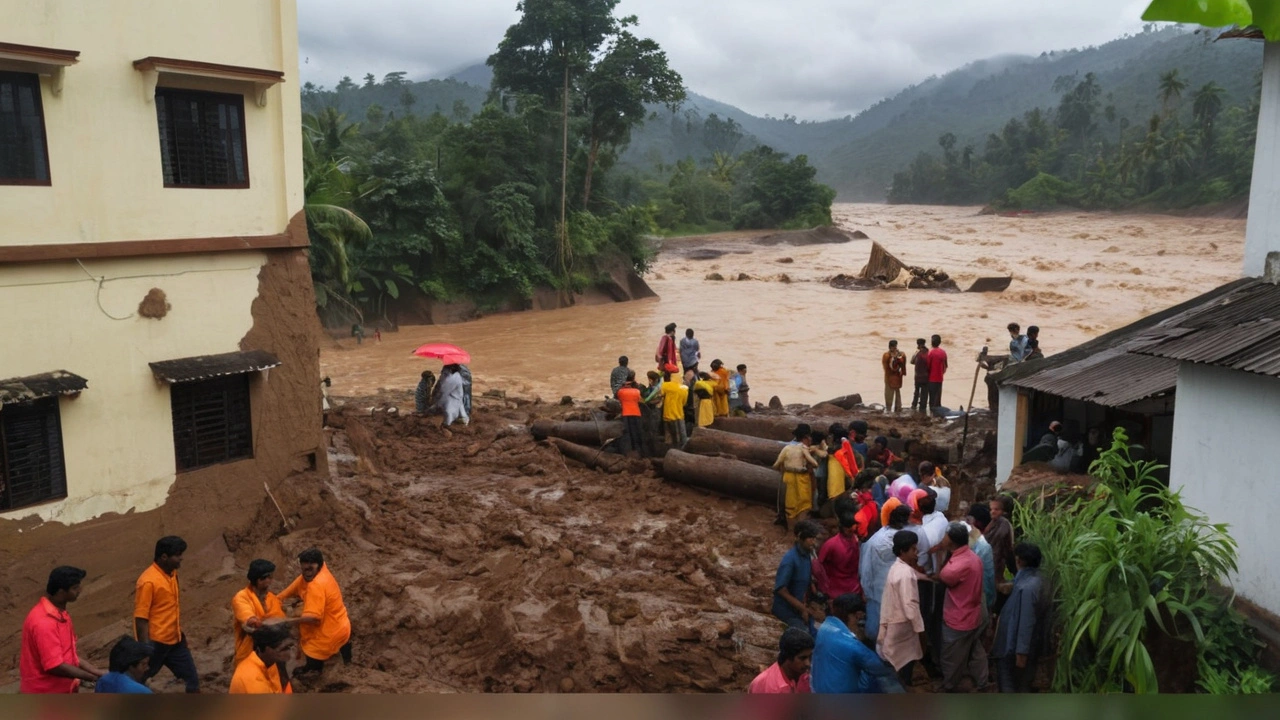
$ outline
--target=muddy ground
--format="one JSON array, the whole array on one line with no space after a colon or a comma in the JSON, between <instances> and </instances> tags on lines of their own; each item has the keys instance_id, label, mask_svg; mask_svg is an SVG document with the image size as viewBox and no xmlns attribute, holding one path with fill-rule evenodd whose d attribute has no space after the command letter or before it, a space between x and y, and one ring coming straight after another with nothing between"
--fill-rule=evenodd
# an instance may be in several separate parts
<instances>
[{"instance_id":1,"label":"muddy ground","mask_svg":"<svg viewBox=\"0 0 1280 720\"><path fill-rule=\"evenodd\" d=\"M310 546L320 547L342 585L354 628L354 665L334 665L302 692L566 692L740 692L774 657L781 626L769 613L773 573L792 539L773 523L773 509L664 482L641 460L620 476L589 470L531 438L526 428L535 418L580 416L594 408L479 397L472 425L443 429L439 419L400 414L413 402L408 393L337 401L328 431L330 473L303 473L272 489L281 510L265 497L245 529L227 529L219 540L189 549L183 569L183 622L207 691L220 692L228 688L233 648L229 599L241 586L248 561L261 556L279 563L278 587L296 574L293 556ZM147 563L142 559L109 584L91 569L84 600L70 607L81 635L80 651L103 666L111 643L129 628L133 578ZM959 431L918 417L881 420L872 415L872 432L943 440ZM6 592L6 616L19 620L40 592L31 577ZM0 670L16 681L17 631L0 639ZM152 684L160 693L181 691L166 670ZM983 491L969 483L962 483L953 506ZM182 534L183 517L165 521L164 531ZM984 432L976 423L971 448L981 448ZM111 519L118 528L129 528L129 515Z\"/></svg>"}]
</instances>

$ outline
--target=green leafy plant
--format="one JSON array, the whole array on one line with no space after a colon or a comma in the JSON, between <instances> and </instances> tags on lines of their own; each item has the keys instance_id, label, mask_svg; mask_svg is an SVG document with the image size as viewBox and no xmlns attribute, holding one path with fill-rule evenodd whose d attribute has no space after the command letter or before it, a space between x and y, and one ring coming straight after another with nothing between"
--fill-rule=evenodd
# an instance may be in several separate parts
<instances>
[{"instance_id":1,"label":"green leafy plant","mask_svg":"<svg viewBox=\"0 0 1280 720\"><path fill-rule=\"evenodd\" d=\"M1168 21L1191 24L1197 24L1213 28L1234 25L1243 27L1255 26L1262 30L1268 40L1280 40L1280 7L1272 0L1154 0L1141 17L1146 21Z\"/></svg>"}]
</instances>

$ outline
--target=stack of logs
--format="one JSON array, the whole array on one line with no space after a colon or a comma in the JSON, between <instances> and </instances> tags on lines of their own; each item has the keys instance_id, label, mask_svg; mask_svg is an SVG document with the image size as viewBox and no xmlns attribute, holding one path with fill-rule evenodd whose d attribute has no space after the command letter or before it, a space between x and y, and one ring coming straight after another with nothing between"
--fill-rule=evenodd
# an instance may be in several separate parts
<instances>
[{"instance_id":1,"label":"stack of logs","mask_svg":"<svg viewBox=\"0 0 1280 720\"><path fill-rule=\"evenodd\" d=\"M745 418L717 418L711 427L695 429L683 449L667 449L661 459L653 459L652 464L664 479L701 488L725 495L772 506L776 504L781 474L771 467L797 424L807 422L815 431L826 432L833 420L817 418L804 419L788 416L762 416ZM637 462L603 448L623 435L622 422L608 420L561 422L539 419L530 429L536 440L549 442L566 457L611 474L634 470ZM900 456L910 454L914 461L929 460L942 464L950 462L953 449L891 437L891 449Z\"/></svg>"}]
</instances>

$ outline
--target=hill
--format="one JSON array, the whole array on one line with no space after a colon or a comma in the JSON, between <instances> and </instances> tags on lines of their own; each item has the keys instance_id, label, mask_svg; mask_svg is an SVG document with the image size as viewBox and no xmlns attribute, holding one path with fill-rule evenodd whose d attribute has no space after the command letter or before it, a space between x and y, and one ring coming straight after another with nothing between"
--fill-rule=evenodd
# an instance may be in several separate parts
<instances>
[{"instance_id":1,"label":"hill","mask_svg":"<svg viewBox=\"0 0 1280 720\"><path fill-rule=\"evenodd\" d=\"M1095 73L1104 93L1103 105L1115 108L1104 131L1117 136L1123 125L1142 123L1161 107L1157 92L1159 74L1176 68L1188 84L1188 92L1212 80L1225 89L1224 104L1242 104L1256 93L1257 74L1261 66L1262 44L1239 40L1212 42L1209 36L1171 27L1127 36L1097 47L1043 53L1040 57L1004 56L975 62L940 77L930 78L879 102L854 117L819 122L757 116L693 91L679 111L654 108L654 117L634 133L621 163L641 167L672 163L685 157L707 158L712 152L700 130L712 113L722 120L734 120L745 136L736 148L739 152L759 143L793 155L806 154L818 171L818 179L836 189L842 201L884 201L893 176L920 153L938 151L937 138L948 131L956 136L959 149L971 144L980 150L989 134L997 131L1011 118L1037 107L1052 108L1062 93L1053 89L1057 79ZM415 98L406 109L416 114L474 112L482 106L492 74L480 63L461 68L442 79L390 85L386 84L304 93L304 107L311 111L332 103L352 120L363 120L369 106L377 102L385 112L405 112L405 90Z\"/></svg>"}]
</instances>

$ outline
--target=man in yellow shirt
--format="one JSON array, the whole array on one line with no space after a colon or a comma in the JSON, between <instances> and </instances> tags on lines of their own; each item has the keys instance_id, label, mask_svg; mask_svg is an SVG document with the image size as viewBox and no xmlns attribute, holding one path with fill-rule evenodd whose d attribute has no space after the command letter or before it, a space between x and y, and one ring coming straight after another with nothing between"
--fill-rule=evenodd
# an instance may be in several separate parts
<instances>
[{"instance_id":1,"label":"man in yellow shirt","mask_svg":"<svg viewBox=\"0 0 1280 720\"><path fill-rule=\"evenodd\" d=\"M288 691L288 682L281 674L280 669L296 649L290 630L282 625L271 625L259 629L251 635L252 652L236 666L230 685L230 694L281 694Z\"/></svg>"},{"instance_id":2,"label":"man in yellow shirt","mask_svg":"<svg viewBox=\"0 0 1280 720\"><path fill-rule=\"evenodd\" d=\"M199 675L180 623L179 585L176 573L180 567L187 544L181 537L167 535L156 542L154 561L141 575L136 583L134 618L135 637L139 642L150 643L154 650L144 682L157 674L162 667L168 667L175 677L184 681L188 693L199 693Z\"/></svg>"},{"instance_id":3,"label":"man in yellow shirt","mask_svg":"<svg viewBox=\"0 0 1280 720\"><path fill-rule=\"evenodd\" d=\"M664 381L662 385L663 409L663 420L667 431L668 441L673 447L682 448L687 441L687 429L685 423L685 407L690 390L682 383L671 376L679 370L672 364L667 364L664 368Z\"/></svg>"},{"instance_id":4,"label":"man in yellow shirt","mask_svg":"<svg viewBox=\"0 0 1280 720\"><path fill-rule=\"evenodd\" d=\"M303 601L301 615L298 619L302 652L305 659L305 666L294 670L294 675L322 672L325 662L340 654L345 664L349 664L352 656L351 625L338 583L326 566L322 553L317 549L311 548L298 555L301 575L278 596L282 601L297 596Z\"/></svg>"}]
</instances>

